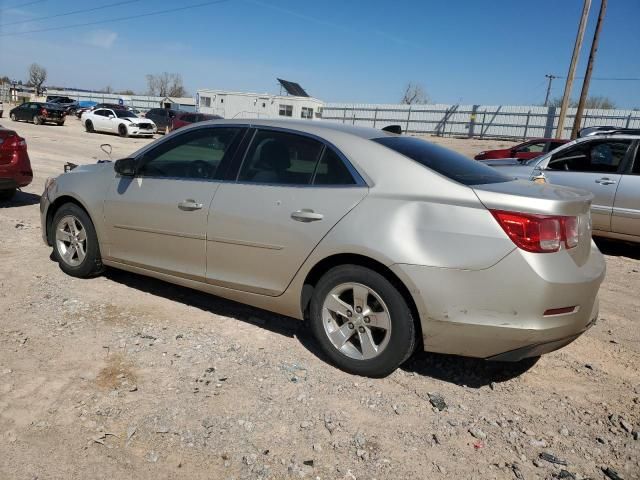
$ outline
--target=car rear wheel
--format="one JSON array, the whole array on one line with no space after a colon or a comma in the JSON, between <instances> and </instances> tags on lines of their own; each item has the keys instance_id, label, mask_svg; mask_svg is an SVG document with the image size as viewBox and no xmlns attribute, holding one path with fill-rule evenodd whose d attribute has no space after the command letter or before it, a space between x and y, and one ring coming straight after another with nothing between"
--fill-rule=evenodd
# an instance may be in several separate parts
<instances>
[{"instance_id":1,"label":"car rear wheel","mask_svg":"<svg viewBox=\"0 0 640 480\"><path fill-rule=\"evenodd\" d=\"M54 257L63 271L69 275L82 278L92 277L102 272L104 268L102 263L98 241L94 226L87 213L77 205L70 202L61 206L56 212L53 219L51 237L53 245Z\"/></svg>"},{"instance_id":2,"label":"car rear wheel","mask_svg":"<svg viewBox=\"0 0 640 480\"><path fill-rule=\"evenodd\" d=\"M17 190L14 188L10 189L6 189L0 190L0 201L6 201L11 200L16 193Z\"/></svg>"},{"instance_id":3,"label":"car rear wheel","mask_svg":"<svg viewBox=\"0 0 640 480\"><path fill-rule=\"evenodd\" d=\"M85 123L86 132L93 133L95 132L92 121L91 120L87 120Z\"/></svg>"},{"instance_id":4,"label":"car rear wheel","mask_svg":"<svg viewBox=\"0 0 640 480\"><path fill-rule=\"evenodd\" d=\"M120 136L124 138L128 137L128 130L126 126L122 124L118 127L118 132Z\"/></svg>"},{"instance_id":5,"label":"car rear wheel","mask_svg":"<svg viewBox=\"0 0 640 480\"><path fill-rule=\"evenodd\" d=\"M332 268L319 281L312 296L310 310L310 326L323 351L336 366L347 372L372 377L382 377L390 374L412 354L416 343L416 330L411 311L400 292L385 277L371 269L355 265L346 265Z\"/></svg>"},{"instance_id":6,"label":"car rear wheel","mask_svg":"<svg viewBox=\"0 0 640 480\"><path fill-rule=\"evenodd\" d=\"M32 120L33 120L34 125L40 125L42 122L39 116L35 115L34 115Z\"/></svg>"},{"instance_id":7,"label":"car rear wheel","mask_svg":"<svg viewBox=\"0 0 640 480\"><path fill-rule=\"evenodd\" d=\"M65 122L64 121L60 121L58 122L57 123L58 126L63 126Z\"/></svg>"},{"instance_id":8,"label":"car rear wheel","mask_svg":"<svg viewBox=\"0 0 640 480\"><path fill-rule=\"evenodd\" d=\"M12 121L17 121L17 118L15 114L13 112L12 114L11 112L10 117Z\"/></svg>"}]
</instances>

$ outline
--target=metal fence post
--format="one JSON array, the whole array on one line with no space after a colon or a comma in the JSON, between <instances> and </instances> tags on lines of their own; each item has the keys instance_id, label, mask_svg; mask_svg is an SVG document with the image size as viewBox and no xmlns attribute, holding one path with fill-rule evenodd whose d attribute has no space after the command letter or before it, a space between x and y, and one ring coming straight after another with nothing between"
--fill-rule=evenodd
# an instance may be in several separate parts
<instances>
[{"instance_id":1,"label":"metal fence post","mask_svg":"<svg viewBox=\"0 0 640 480\"><path fill-rule=\"evenodd\" d=\"M407 134L409 130L409 124L411 112L411 106L409 106L407 118L406 123L405 134Z\"/></svg>"},{"instance_id":2,"label":"metal fence post","mask_svg":"<svg viewBox=\"0 0 640 480\"><path fill-rule=\"evenodd\" d=\"M343 109L343 124L346 123L346 112L347 108L345 106Z\"/></svg>"},{"instance_id":3,"label":"metal fence post","mask_svg":"<svg viewBox=\"0 0 640 480\"><path fill-rule=\"evenodd\" d=\"M485 128L485 124L486 110L484 110L482 116L482 122L480 135L480 139L483 139L484 135Z\"/></svg>"},{"instance_id":4,"label":"metal fence post","mask_svg":"<svg viewBox=\"0 0 640 480\"><path fill-rule=\"evenodd\" d=\"M468 138L472 138L474 137L474 133L476 121L476 117L478 105L473 105L472 107L472 111L470 117L468 136Z\"/></svg>"},{"instance_id":5,"label":"metal fence post","mask_svg":"<svg viewBox=\"0 0 640 480\"><path fill-rule=\"evenodd\" d=\"M632 116L632 112L630 112L627 118L626 125L626 127L624 128L629 128Z\"/></svg>"},{"instance_id":6,"label":"metal fence post","mask_svg":"<svg viewBox=\"0 0 640 480\"><path fill-rule=\"evenodd\" d=\"M376 126L376 123L378 111L378 107L377 106L374 113L373 128L377 127Z\"/></svg>"},{"instance_id":7,"label":"metal fence post","mask_svg":"<svg viewBox=\"0 0 640 480\"><path fill-rule=\"evenodd\" d=\"M527 138L527 133L529 125L531 111L529 110L527 114L527 117L524 131L523 140L524 142Z\"/></svg>"}]
</instances>

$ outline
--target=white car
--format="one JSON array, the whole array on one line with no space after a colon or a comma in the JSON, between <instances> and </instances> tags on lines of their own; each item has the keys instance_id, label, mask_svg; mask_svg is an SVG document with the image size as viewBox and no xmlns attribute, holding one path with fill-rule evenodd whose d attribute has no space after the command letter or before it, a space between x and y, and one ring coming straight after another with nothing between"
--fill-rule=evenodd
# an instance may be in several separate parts
<instances>
[{"instance_id":1,"label":"white car","mask_svg":"<svg viewBox=\"0 0 640 480\"><path fill-rule=\"evenodd\" d=\"M101 132L116 133L123 137L134 136L145 136L152 137L157 130L155 123L151 119L140 118L130 111L117 109L100 108L82 113L81 120L85 127L87 132Z\"/></svg>"}]
</instances>

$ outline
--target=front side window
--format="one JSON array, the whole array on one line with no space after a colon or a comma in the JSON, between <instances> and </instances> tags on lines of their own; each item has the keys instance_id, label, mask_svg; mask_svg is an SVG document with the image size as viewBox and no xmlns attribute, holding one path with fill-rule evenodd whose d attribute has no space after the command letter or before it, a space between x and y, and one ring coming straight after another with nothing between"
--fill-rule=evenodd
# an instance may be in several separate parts
<instances>
[{"instance_id":1,"label":"front side window","mask_svg":"<svg viewBox=\"0 0 640 480\"><path fill-rule=\"evenodd\" d=\"M480 162L472 160L458 153L415 137L397 136L389 136L375 139L373 141L389 148L454 181L469 186L485 184L507 182L513 179Z\"/></svg>"},{"instance_id":2,"label":"front side window","mask_svg":"<svg viewBox=\"0 0 640 480\"><path fill-rule=\"evenodd\" d=\"M308 107L302 107L301 110L301 118L309 119L313 118L313 109Z\"/></svg>"},{"instance_id":3,"label":"front side window","mask_svg":"<svg viewBox=\"0 0 640 480\"><path fill-rule=\"evenodd\" d=\"M571 148L565 149L553 156L546 167L550 170L601 173L616 173L630 145L630 141L618 140L607 140L600 141L582 142Z\"/></svg>"},{"instance_id":4,"label":"front side window","mask_svg":"<svg viewBox=\"0 0 640 480\"><path fill-rule=\"evenodd\" d=\"M195 130L178 136L168 141L162 143L157 147L144 155L140 162L138 173L141 176L193 179L213 179L222 161L229 152L240 131L238 127L222 127Z\"/></svg>"},{"instance_id":5,"label":"front side window","mask_svg":"<svg viewBox=\"0 0 640 480\"><path fill-rule=\"evenodd\" d=\"M541 153L543 152L545 147L545 143L543 142L538 142L534 143L531 143L523 145L515 150L518 152L525 153Z\"/></svg>"},{"instance_id":6,"label":"front side window","mask_svg":"<svg viewBox=\"0 0 640 480\"><path fill-rule=\"evenodd\" d=\"M293 109L292 105L288 105L280 104L279 107L279 115L281 116L292 117Z\"/></svg>"},{"instance_id":7,"label":"front side window","mask_svg":"<svg viewBox=\"0 0 640 480\"><path fill-rule=\"evenodd\" d=\"M244 182L272 184L301 185L306 185L310 183L323 148L323 144L311 138L289 133L264 130L258 130L247 152L237 180Z\"/></svg>"},{"instance_id":8,"label":"front side window","mask_svg":"<svg viewBox=\"0 0 640 480\"><path fill-rule=\"evenodd\" d=\"M100 116L106 117L107 115L107 110L103 110L101 109L99 110L95 110L94 113L95 115Z\"/></svg>"}]
</instances>

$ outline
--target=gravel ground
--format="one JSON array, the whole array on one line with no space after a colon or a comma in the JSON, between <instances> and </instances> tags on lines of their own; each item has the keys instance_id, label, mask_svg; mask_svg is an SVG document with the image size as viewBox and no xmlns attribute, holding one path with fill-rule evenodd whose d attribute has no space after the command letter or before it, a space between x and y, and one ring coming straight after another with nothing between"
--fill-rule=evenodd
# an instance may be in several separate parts
<instances>
[{"instance_id":1,"label":"gravel ground","mask_svg":"<svg viewBox=\"0 0 640 480\"><path fill-rule=\"evenodd\" d=\"M126 156L148 141L85 133L74 118L63 127L14 124L4 119L0 122L15 129L27 139L36 178L13 202L0 205L0 479L278 479L282 478L337 479L461 479L640 478L640 330L637 325L640 308L640 249L626 244L598 242L607 257L608 273L601 290L601 317L597 325L570 346L524 365L498 366L471 359L422 353L385 379L373 380L347 375L324 362L303 323L134 274L110 270L97 279L80 280L65 276L50 258L50 249L42 244L37 203L46 177L59 173L64 162L87 163L106 156L99 150L100 143L112 143L115 158ZM510 142L445 139L439 141L468 155Z\"/></svg>"}]
</instances>

